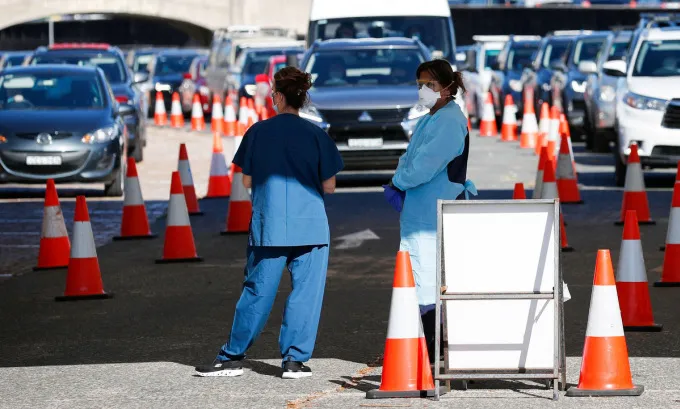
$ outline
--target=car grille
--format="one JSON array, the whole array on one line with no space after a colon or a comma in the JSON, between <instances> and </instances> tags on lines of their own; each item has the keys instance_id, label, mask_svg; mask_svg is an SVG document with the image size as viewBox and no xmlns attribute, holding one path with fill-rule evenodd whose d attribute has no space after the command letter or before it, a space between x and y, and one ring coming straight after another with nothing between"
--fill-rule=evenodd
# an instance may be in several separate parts
<instances>
[{"instance_id":1,"label":"car grille","mask_svg":"<svg viewBox=\"0 0 680 409\"><path fill-rule=\"evenodd\" d=\"M668 103L662 122L662 126L667 128L680 129L680 99L673 99Z\"/></svg>"},{"instance_id":2,"label":"car grille","mask_svg":"<svg viewBox=\"0 0 680 409\"><path fill-rule=\"evenodd\" d=\"M4 150L0 152L0 158L7 169L13 172L36 175L49 175L67 173L75 171L82 167L89 156L90 151L87 150L56 153L48 152L43 153L29 152L21 152ZM26 165L26 156L52 156L60 154L62 158L62 164L55 166L34 166Z\"/></svg>"},{"instance_id":3,"label":"car grille","mask_svg":"<svg viewBox=\"0 0 680 409\"><path fill-rule=\"evenodd\" d=\"M680 147L676 146L655 146L652 151L652 156L680 156Z\"/></svg>"},{"instance_id":4,"label":"car grille","mask_svg":"<svg viewBox=\"0 0 680 409\"><path fill-rule=\"evenodd\" d=\"M358 110L323 110L321 113L325 120L332 126L338 124L347 124L354 123L361 124L370 122L363 122L359 121L359 117L363 115L364 112L368 113L372 119L371 123L399 123L403 121L408 112L408 108L398 109L380 109Z\"/></svg>"},{"instance_id":5,"label":"car grille","mask_svg":"<svg viewBox=\"0 0 680 409\"><path fill-rule=\"evenodd\" d=\"M58 139L65 139L70 137L74 135L73 133L69 132L56 131L47 132L52 138L53 140ZM23 133L17 133L15 134L18 138L34 140L40 132L25 132Z\"/></svg>"},{"instance_id":6,"label":"car grille","mask_svg":"<svg viewBox=\"0 0 680 409\"><path fill-rule=\"evenodd\" d=\"M347 129L334 129L332 125L328 132L332 139L337 142L346 142L350 139L360 139L381 138L385 141L397 141L406 142L409 140L401 127L387 127L383 128L379 127L359 127Z\"/></svg>"}]
</instances>

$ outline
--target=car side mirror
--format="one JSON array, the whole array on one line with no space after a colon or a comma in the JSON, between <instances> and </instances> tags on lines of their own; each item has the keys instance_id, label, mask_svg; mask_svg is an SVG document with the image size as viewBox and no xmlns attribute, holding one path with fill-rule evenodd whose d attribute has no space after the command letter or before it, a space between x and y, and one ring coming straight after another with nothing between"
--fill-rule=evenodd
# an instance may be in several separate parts
<instances>
[{"instance_id":1,"label":"car side mirror","mask_svg":"<svg viewBox=\"0 0 680 409\"><path fill-rule=\"evenodd\" d=\"M597 73L597 66L595 62L591 61L581 61L578 67L579 71L585 74L593 74Z\"/></svg>"},{"instance_id":2,"label":"car side mirror","mask_svg":"<svg viewBox=\"0 0 680 409\"><path fill-rule=\"evenodd\" d=\"M621 60L611 60L613 61L608 61L603 64L603 72L607 75L615 77L622 77L626 75L626 65L625 61Z\"/></svg>"},{"instance_id":3,"label":"car side mirror","mask_svg":"<svg viewBox=\"0 0 680 409\"><path fill-rule=\"evenodd\" d=\"M149 75L146 73L142 72L138 72L134 74L133 79L133 83L137 84L145 82L147 82L149 78Z\"/></svg>"},{"instance_id":4,"label":"car side mirror","mask_svg":"<svg viewBox=\"0 0 680 409\"><path fill-rule=\"evenodd\" d=\"M135 112L135 108L132 106L128 104L122 103L120 103L118 107L118 115L122 116L123 117L133 115Z\"/></svg>"}]
</instances>

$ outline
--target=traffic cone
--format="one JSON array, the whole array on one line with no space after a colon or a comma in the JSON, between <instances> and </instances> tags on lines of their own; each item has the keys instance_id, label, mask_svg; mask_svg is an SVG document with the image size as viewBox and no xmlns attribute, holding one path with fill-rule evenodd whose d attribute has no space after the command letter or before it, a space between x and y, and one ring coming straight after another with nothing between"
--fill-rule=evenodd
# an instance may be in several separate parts
<instances>
[{"instance_id":1,"label":"traffic cone","mask_svg":"<svg viewBox=\"0 0 680 409\"><path fill-rule=\"evenodd\" d=\"M675 184L669 218L663 266L662 274L660 281L654 283L654 287L680 287L680 183L676 182Z\"/></svg>"},{"instance_id":2,"label":"traffic cone","mask_svg":"<svg viewBox=\"0 0 680 409\"><path fill-rule=\"evenodd\" d=\"M522 200L526 199L526 195L523 183L516 183L514 187L513 195L513 199L516 200Z\"/></svg>"},{"instance_id":3,"label":"traffic cone","mask_svg":"<svg viewBox=\"0 0 680 409\"><path fill-rule=\"evenodd\" d=\"M67 268L69 264L70 242L54 181L53 179L47 179L46 190L44 204L42 228L39 249L37 265L33 269L34 271Z\"/></svg>"},{"instance_id":4,"label":"traffic cone","mask_svg":"<svg viewBox=\"0 0 680 409\"><path fill-rule=\"evenodd\" d=\"M223 235L238 233L248 233L252 215L252 204L250 195L243 184L243 174L241 168L233 163L232 168L233 179L232 177L232 194L229 202L226 223L226 230L220 233Z\"/></svg>"},{"instance_id":5,"label":"traffic cone","mask_svg":"<svg viewBox=\"0 0 680 409\"><path fill-rule=\"evenodd\" d=\"M548 134L550 130L550 111L548 103L544 102L541 106L538 137L537 142L535 149L535 153L538 155L540 154L540 150L542 146L547 146L547 140Z\"/></svg>"},{"instance_id":6,"label":"traffic cone","mask_svg":"<svg viewBox=\"0 0 680 409\"><path fill-rule=\"evenodd\" d=\"M568 143L568 151L572 164L575 169L575 165L573 149L570 131L569 125L565 115L562 113L560 113L560 120L559 137L566 136Z\"/></svg>"},{"instance_id":7,"label":"traffic cone","mask_svg":"<svg viewBox=\"0 0 680 409\"><path fill-rule=\"evenodd\" d=\"M625 336L618 301L617 290L609 250L598 250L585 342L578 386L569 388L565 396L573 397L610 396L640 396L643 392L645 387L633 385Z\"/></svg>"},{"instance_id":8,"label":"traffic cone","mask_svg":"<svg viewBox=\"0 0 680 409\"><path fill-rule=\"evenodd\" d=\"M259 121L258 116L258 115L254 106L254 102L252 98L248 98L248 108L249 114L252 119L252 123L256 123Z\"/></svg>"},{"instance_id":9,"label":"traffic cone","mask_svg":"<svg viewBox=\"0 0 680 409\"><path fill-rule=\"evenodd\" d=\"M483 106L483 111L482 116L479 127L480 132L480 136L486 137L489 136L498 136L495 113L493 105L492 97L491 93L487 93L487 97L486 101Z\"/></svg>"},{"instance_id":10,"label":"traffic cone","mask_svg":"<svg viewBox=\"0 0 680 409\"><path fill-rule=\"evenodd\" d=\"M233 104L232 100L228 95L225 101L224 112L224 136L235 136L237 132L236 128L237 126L235 110Z\"/></svg>"},{"instance_id":11,"label":"traffic cone","mask_svg":"<svg viewBox=\"0 0 680 409\"><path fill-rule=\"evenodd\" d=\"M128 157L126 174L126 178L124 186L124 197L123 210L120 235L113 238L115 240L148 239L156 237L156 235L152 234L150 228L144 201L143 199L134 158Z\"/></svg>"},{"instance_id":12,"label":"traffic cone","mask_svg":"<svg viewBox=\"0 0 680 409\"><path fill-rule=\"evenodd\" d=\"M552 159L547 159L544 166L542 189L540 199L559 199L554 165ZM568 244L566 232L566 223L564 223L562 213L560 208L560 241L561 251L566 252L571 252L575 250Z\"/></svg>"},{"instance_id":13,"label":"traffic cone","mask_svg":"<svg viewBox=\"0 0 680 409\"><path fill-rule=\"evenodd\" d=\"M387 398L414 398L435 396L435 387L429 361L427 346L420 315L410 257L409 253L405 251L398 251L394 276L392 297L387 334L386 338L380 388L366 392L366 398L370 399Z\"/></svg>"},{"instance_id":14,"label":"traffic cone","mask_svg":"<svg viewBox=\"0 0 680 409\"><path fill-rule=\"evenodd\" d=\"M566 232L566 226L564 222L562 213L560 211L560 241L561 251L564 252L573 252L574 248L569 245Z\"/></svg>"},{"instance_id":15,"label":"traffic cone","mask_svg":"<svg viewBox=\"0 0 680 409\"><path fill-rule=\"evenodd\" d=\"M198 94L195 94L193 98L192 104L191 121L191 130L196 131L205 130L205 123L202 106L201 105L200 99Z\"/></svg>"},{"instance_id":16,"label":"traffic cone","mask_svg":"<svg viewBox=\"0 0 680 409\"><path fill-rule=\"evenodd\" d=\"M167 115L164 101L162 93L163 92L157 91L156 94L154 114L154 119L155 125L162 126L167 124Z\"/></svg>"},{"instance_id":17,"label":"traffic cone","mask_svg":"<svg viewBox=\"0 0 680 409\"><path fill-rule=\"evenodd\" d=\"M196 194L192 175L188 155L185 144L183 142L180 146L178 165L178 171L179 171L183 188L189 215L203 215L203 213L200 209Z\"/></svg>"},{"instance_id":18,"label":"traffic cone","mask_svg":"<svg viewBox=\"0 0 680 409\"><path fill-rule=\"evenodd\" d=\"M561 203L572 204L581 204L585 203L581 199L573 164L569 151L568 136L562 134L560 149L557 164L557 185L560 201Z\"/></svg>"},{"instance_id":19,"label":"traffic cone","mask_svg":"<svg viewBox=\"0 0 680 409\"><path fill-rule=\"evenodd\" d=\"M175 91L172 96L171 113L170 119L171 121L171 127L176 128L183 128L185 124L184 121L184 115L181 107L179 94Z\"/></svg>"},{"instance_id":20,"label":"traffic cone","mask_svg":"<svg viewBox=\"0 0 680 409\"><path fill-rule=\"evenodd\" d=\"M503 113L503 117L501 129L501 141L517 141L517 132L516 109L512 96L508 94L505 99L505 103Z\"/></svg>"},{"instance_id":21,"label":"traffic cone","mask_svg":"<svg viewBox=\"0 0 680 409\"><path fill-rule=\"evenodd\" d=\"M638 149L636 143L630 146L631 151L628 160L624 189L624 193L620 218L621 219L614 224L619 225L624 225L625 212L628 210L636 210L639 224L657 224L651 219L649 207L640 160L638 154Z\"/></svg>"},{"instance_id":22,"label":"traffic cone","mask_svg":"<svg viewBox=\"0 0 680 409\"><path fill-rule=\"evenodd\" d=\"M219 96L214 94L213 99L211 115L211 131L214 133L219 133L219 135L222 135L224 129L223 111L222 104Z\"/></svg>"},{"instance_id":23,"label":"traffic cone","mask_svg":"<svg viewBox=\"0 0 680 409\"><path fill-rule=\"evenodd\" d=\"M680 185L677 184L680 182L680 162L679 160L676 173L676 177L673 192L673 197L671 205L671 212L670 212L668 228L667 233L666 242L668 242L670 237L671 231L672 221L671 217L672 217L674 205L673 206L674 199L676 195L676 190L680 189ZM665 245L660 247L660 251L665 251L666 247Z\"/></svg>"},{"instance_id":24,"label":"traffic cone","mask_svg":"<svg viewBox=\"0 0 680 409\"><path fill-rule=\"evenodd\" d=\"M653 331L657 332L662 330L662 325L654 323L644 259L636 213L634 210L628 210L626 214L623 236L616 274L616 286L624 329L628 331Z\"/></svg>"},{"instance_id":25,"label":"traffic cone","mask_svg":"<svg viewBox=\"0 0 680 409\"><path fill-rule=\"evenodd\" d=\"M557 107L553 106L550 114L549 131L545 143L547 148L548 158L553 159L557 157L559 146L559 125L560 127L559 115L560 113Z\"/></svg>"},{"instance_id":26,"label":"traffic cone","mask_svg":"<svg viewBox=\"0 0 680 409\"><path fill-rule=\"evenodd\" d=\"M530 91L526 93L524 103L524 109L520 139L520 148L531 149L535 149L538 143L538 127L537 120L534 108L533 95Z\"/></svg>"},{"instance_id":27,"label":"traffic cone","mask_svg":"<svg viewBox=\"0 0 680 409\"><path fill-rule=\"evenodd\" d=\"M163 257L154 261L158 264L164 263L185 262L200 262L204 260L197 256L194 240L185 198L185 191L183 188L179 171L172 172L171 185L164 245Z\"/></svg>"},{"instance_id":28,"label":"traffic cone","mask_svg":"<svg viewBox=\"0 0 680 409\"><path fill-rule=\"evenodd\" d=\"M532 199L540 199L542 195L542 191L544 174L545 164L547 161L547 147L541 147L537 170L535 183L532 195Z\"/></svg>"},{"instance_id":29,"label":"traffic cone","mask_svg":"<svg viewBox=\"0 0 680 409\"><path fill-rule=\"evenodd\" d=\"M248 109L247 100L245 97L241 97L239 102L238 125L238 136L243 136L247 130L248 124L249 113Z\"/></svg>"},{"instance_id":30,"label":"traffic cone","mask_svg":"<svg viewBox=\"0 0 680 409\"><path fill-rule=\"evenodd\" d=\"M231 193L231 181L229 176L229 172L223 152L221 136L214 132L213 139L213 150L210 168L210 173L206 198L229 197Z\"/></svg>"},{"instance_id":31,"label":"traffic cone","mask_svg":"<svg viewBox=\"0 0 680 409\"><path fill-rule=\"evenodd\" d=\"M85 196L77 196L73 229L73 245L71 249L66 280L64 295L55 297L55 301L69 301L89 299L104 299L113 297L113 294L104 292L95 243L86 202Z\"/></svg>"}]
</instances>

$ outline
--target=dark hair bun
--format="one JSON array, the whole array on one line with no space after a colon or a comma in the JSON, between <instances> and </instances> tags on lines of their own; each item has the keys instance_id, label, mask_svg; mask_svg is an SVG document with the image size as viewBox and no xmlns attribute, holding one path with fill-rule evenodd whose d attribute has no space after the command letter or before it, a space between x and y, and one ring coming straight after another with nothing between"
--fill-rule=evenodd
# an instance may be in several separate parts
<instances>
[{"instance_id":1,"label":"dark hair bun","mask_svg":"<svg viewBox=\"0 0 680 409\"><path fill-rule=\"evenodd\" d=\"M295 109L299 109L307 103L309 97L307 92L312 86L311 74L302 71L294 67L289 66L283 68L276 73L274 77L275 87L275 91L280 92L285 98L287 105Z\"/></svg>"}]
</instances>

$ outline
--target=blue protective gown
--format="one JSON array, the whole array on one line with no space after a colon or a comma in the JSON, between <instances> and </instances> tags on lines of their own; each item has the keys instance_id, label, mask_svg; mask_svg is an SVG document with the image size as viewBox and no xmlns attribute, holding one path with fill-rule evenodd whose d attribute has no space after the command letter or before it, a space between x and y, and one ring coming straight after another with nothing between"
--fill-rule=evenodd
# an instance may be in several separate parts
<instances>
[{"instance_id":1,"label":"blue protective gown","mask_svg":"<svg viewBox=\"0 0 680 409\"><path fill-rule=\"evenodd\" d=\"M411 259L419 305L428 306L435 304L436 290L436 262L437 200L457 200L464 191L466 200L469 192L476 195L474 184L468 180L463 183L453 183L449 177L453 160L463 154L468 133L467 119L455 101L451 101L432 115L424 115L417 124L406 152L401 158L392 181L394 186L406 192L405 200L400 218L400 227L401 233L400 250L409 252ZM462 166L467 166L466 160Z\"/></svg>"}]
</instances>

